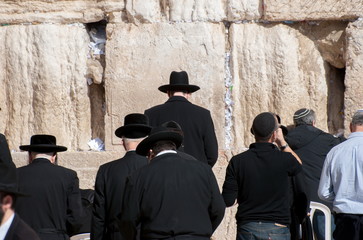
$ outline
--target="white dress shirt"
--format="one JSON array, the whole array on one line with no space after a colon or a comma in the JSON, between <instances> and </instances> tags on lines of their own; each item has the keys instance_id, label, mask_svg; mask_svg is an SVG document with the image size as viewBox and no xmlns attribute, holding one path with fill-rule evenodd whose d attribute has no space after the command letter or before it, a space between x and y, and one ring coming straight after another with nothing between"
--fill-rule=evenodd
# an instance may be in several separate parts
<instances>
[{"instance_id":1,"label":"white dress shirt","mask_svg":"<svg viewBox=\"0 0 363 240\"><path fill-rule=\"evenodd\" d=\"M5 237L13 221L15 214L13 213L9 219L2 225L0 227L0 240L4 240Z\"/></svg>"}]
</instances>

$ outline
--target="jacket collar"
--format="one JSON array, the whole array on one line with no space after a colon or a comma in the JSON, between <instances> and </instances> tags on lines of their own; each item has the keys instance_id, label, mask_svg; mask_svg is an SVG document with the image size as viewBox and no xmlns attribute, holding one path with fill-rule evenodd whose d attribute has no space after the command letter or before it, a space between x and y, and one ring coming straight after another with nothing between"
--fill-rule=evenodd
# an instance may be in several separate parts
<instances>
[{"instance_id":1,"label":"jacket collar","mask_svg":"<svg viewBox=\"0 0 363 240\"><path fill-rule=\"evenodd\" d=\"M189 103L189 102L185 97L179 96L173 96L169 98L166 103L170 102L174 102L178 101L181 102L185 102Z\"/></svg>"},{"instance_id":2,"label":"jacket collar","mask_svg":"<svg viewBox=\"0 0 363 240\"><path fill-rule=\"evenodd\" d=\"M37 158L33 160L31 164L36 163L36 164L43 163L50 163L51 164L50 160L45 158Z\"/></svg>"}]
</instances>

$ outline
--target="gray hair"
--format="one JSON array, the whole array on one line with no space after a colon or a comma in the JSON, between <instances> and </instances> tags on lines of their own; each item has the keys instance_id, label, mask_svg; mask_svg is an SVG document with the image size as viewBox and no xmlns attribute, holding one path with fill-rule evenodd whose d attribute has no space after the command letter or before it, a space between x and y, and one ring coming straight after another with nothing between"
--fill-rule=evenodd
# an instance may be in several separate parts
<instances>
[{"instance_id":1,"label":"gray hair","mask_svg":"<svg viewBox=\"0 0 363 240\"><path fill-rule=\"evenodd\" d=\"M353 115L353 116L351 121L352 125L363 125L363 109L359 110Z\"/></svg>"},{"instance_id":2,"label":"gray hair","mask_svg":"<svg viewBox=\"0 0 363 240\"><path fill-rule=\"evenodd\" d=\"M299 109L299 110L295 112L293 119L294 120L294 124L295 126L304 125L312 125L313 123L316 119L316 115L313 109L308 109L302 108L304 109Z\"/></svg>"}]
</instances>

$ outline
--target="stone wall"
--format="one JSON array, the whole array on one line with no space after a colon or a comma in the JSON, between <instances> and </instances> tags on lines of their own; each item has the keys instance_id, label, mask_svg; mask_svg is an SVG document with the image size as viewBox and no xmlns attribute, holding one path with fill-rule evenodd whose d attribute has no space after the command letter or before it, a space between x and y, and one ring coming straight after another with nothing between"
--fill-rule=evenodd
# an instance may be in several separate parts
<instances>
[{"instance_id":1,"label":"stone wall","mask_svg":"<svg viewBox=\"0 0 363 240\"><path fill-rule=\"evenodd\" d=\"M27 155L19 151L19 145L28 144L31 134L46 133L56 135L58 144L67 146L70 150L59 155L61 165L77 170L82 188L92 188L99 165L120 157L124 154L118 138L114 136L115 129L123 124L123 117L130 112L142 112L151 106L166 101L166 96L157 90L158 86L168 82L170 72L174 70L186 70L189 74L190 82L200 86L201 90L193 94L192 102L210 109L214 120L220 148L218 162L213 169L221 186L223 182L226 167L231 156L244 150L254 140L249 130L254 116L263 111L272 111L281 115L283 125L292 125L292 114L299 108L306 107L314 109L317 113L318 127L332 133L343 132L347 137L350 118L356 109L362 108L363 86L363 50L361 44L363 40L363 6L360 0L297 1L277 0L153 0L148 1L134 0L60 0L9 0L0 2L0 89L0 129L7 137L17 166L26 165ZM225 219L214 235L215 239L233 239L235 233L234 208L227 210ZM89 141L99 137L105 144L105 152L90 151Z\"/></svg>"}]
</instances>

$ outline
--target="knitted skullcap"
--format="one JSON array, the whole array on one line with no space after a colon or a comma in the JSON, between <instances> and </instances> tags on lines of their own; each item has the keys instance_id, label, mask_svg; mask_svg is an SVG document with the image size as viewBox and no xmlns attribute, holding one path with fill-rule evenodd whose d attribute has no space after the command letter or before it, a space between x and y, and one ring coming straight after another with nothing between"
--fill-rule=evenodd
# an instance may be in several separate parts
<instances>
[{"instance_id":1,"label":"knitted skullcap","mask_svg":"<svg viewBox=\"0 0 363 240\"><path fill-rule=\"evenodd\" d=\"M293 119L296 120L306 116L310 113L311 110L306 108L304 108L297 110L294 114Z\"/></svg>"},{"instance_id":2,"label":"knitted skullcap","mask_svg":"<svg viewBox=\"0 0 363 240\"><path fill-rule=\"evenodd\" d=\"M252 129L252 133L256 136L262 137L263 138L267 137L275 130L277 126L277 122L275 117L272 113L268 112L263 112L256 116L253 122Z\"/></svg>"}]
</instances>

